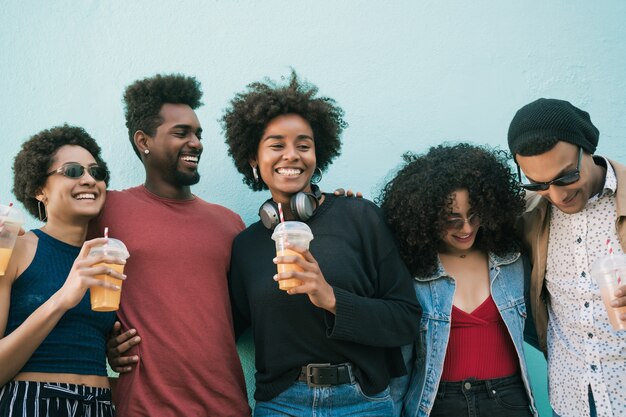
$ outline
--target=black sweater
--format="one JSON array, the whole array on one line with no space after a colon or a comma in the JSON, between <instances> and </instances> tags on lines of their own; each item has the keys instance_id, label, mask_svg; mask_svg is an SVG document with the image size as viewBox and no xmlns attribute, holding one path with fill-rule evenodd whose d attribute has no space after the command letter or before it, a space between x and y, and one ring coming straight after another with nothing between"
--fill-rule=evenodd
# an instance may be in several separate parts
<instances>
[{"instance_id":1,"label":"black sweater","mask_svg":"<svg viewBox=\"0 0 626 417\"><path fill-rule=\"evenodd\" d=\"M325 194L325 201L307 222L315 236L309 247L328 283L333 287L336 299L336 315L312 305L307 295L289 295L278 289L278 283L271 279L276 272L274 242L271 238L271 232L258 221L238 235L233 244L230 277L231 295L237 332L251 324L256 352L256 400L268 401L287 389L298 377L301 366L311 363L337 363L351 362L355 368L355 375L365 394L374 394L386 388L390 378L406 374L399 347L413 342L417 333L421 310L415 296L411 277L399 255L390 232L386 226L379 208L368 200L341 197Z\"/></svg>"}]
</instances>

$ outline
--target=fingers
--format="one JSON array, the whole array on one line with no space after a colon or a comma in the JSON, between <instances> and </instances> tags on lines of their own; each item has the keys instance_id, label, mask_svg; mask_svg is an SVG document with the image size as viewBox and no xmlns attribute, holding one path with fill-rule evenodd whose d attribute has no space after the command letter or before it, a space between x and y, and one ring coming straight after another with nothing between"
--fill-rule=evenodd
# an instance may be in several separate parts
<instances>
[{"instance_id":1,"label":"fingers","mask_svg":"<svg viewBox=\"0 0 626 417\"><path fill-rule=\"evenodd\" d=\"M284 256L275 257L272 261L276 264L294 264L298 266L304 270L308 270L307 262L302 256L294 255L286 255Z\"/></svg>"},{"instance_id":2,"label":"fingers","mask_svg":"<svg viewBox=\"0 0 626 417\"><path fill-rule=\"evenodd\" d=\"M345 194L345 190L342 188L338 188L334 190L333 194L336 196L344 196Z\"/></svg>"},{"instance_id":3,"label":"fingers","mask_svg":"<svg viewBox=\"0 0 626 417\"><path fill-rule=\"evenodd\" d=\"M623 285L616 290L615 293L616 298L611 302L611 306L615 308L623 307L626 306L626 285ZM622 314L622 320L624 320L626 316L626 314Z\"/></svg>"},{"instance_id":4,"label":"fingers","mask_svg":"<svg viewBox=\"0 0 626 417\"><path fill-rule=\"evenodd\" d=\"M129 329L128 331L118 334L120 326L119 327L117 322L114 326L112 335L116 335L107 341L107 355L111 368L118 373L124 373L132 371L134 365L136 365L139 361L139 356L137 355L121 356L134 346L141 342L141 337L136 335L136 329Z\"/></svg>"},{"instance_id":5,"label":"fingers","mask_svg":"<svg viewBox=\"0 0 626 417\"><path fill-rule=\"evenodd\" d=\"M135 365L139 362L139 356L121 356L116 358L109 360L109 362L111 369L118 373L127 373L133 370Z\"/></svg>"},{"instance_id":6,"label":"fingers","mask_svg":"<svg viewBox=\"0 0 626 417\"><path fill-rule=\"evenodd\" d=\"M99 264L92 267L85 271L85 274L92 275L106 275L116 279L122 280L126 279L126 275L118 271L114 268L107 264Z\"/></svg>"},{"instance_id":7,"label":"fingers","mask_svg":"<svg viewBox=\"0 0 626 417\"><path fill-rule=\"evenodd\" d=\"M79 257L86 257L89 253L90 250L94 247L101 246L107 243L108 242L108 238L97 238L85 242L83 245L79 254Z\"/></svg>"},{"instance_id":8,"label":"fingers","mask_svg":"<svg viewBox=\"0 0 626 417\"><path fill-rule=\"evenodd\" d=\"M80 268L87 268L95 265L104 263L105 264L111 264L124 265L126 264L126 260L109 255L100 254L98 255L90 256L76 261L75 264Z\"/></svg>"},{"instance_id":9,"label":"fingers","mask_svg":"<svg viewBox=\"0 0 626 417\"><path fill-rule=\"evenodd\" d=\"M109 340L107 342L107 348L114 356L118 356L123 353L127 351L131 347L137 344L141 340L137 333L136 329L130 329L124 332L121 331L121 324L118 322L116 322L112 331L111 332ZM135 335L138 339L135 343L125 344L135 338Z\"/></svg>"}]
</instances>

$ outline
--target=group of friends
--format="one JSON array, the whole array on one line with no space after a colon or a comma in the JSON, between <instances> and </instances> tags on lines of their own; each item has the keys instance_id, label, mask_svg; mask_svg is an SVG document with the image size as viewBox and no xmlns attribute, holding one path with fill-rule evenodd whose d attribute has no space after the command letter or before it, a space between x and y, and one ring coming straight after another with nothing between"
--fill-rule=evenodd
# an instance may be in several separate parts
<instances>
[{"instance_id":1,"label":"group of friends","mask_svg":"<svg viewBox=\"0 0 626 417\"><path fill-rule=\"evenodd\" d=\"M555 417L626 416L626 332L613 331L597 286L590 275L590 264L606 253L605 240L612 239L617 256L626 252L626 166L594 154L600 136L588 113L563 100L541 98L519 109L509 126L508 146L518 172L511 171L508 152L468 143L438 145L423 153L405 153L403 165L375 201L319 191L318 180L341 151L341 135L346 126L342 107L293 73L286 82L256 81L235 96L223 113L222 124L230 155L243 180L253 191L270 191L262 210L267 218L246 227L237 213L193 195L190 187L199 181L198 165L202 156L202 128L195 111L202 103L202 91L196 78L178 74L154 76L133 82L124 92L126 124L132 148L145 169L145 183L122 191L108 191L109 171L96 141L81 127L63 125L39 132L26 141L13 161L15 197L45 225L19 237L5 275L0 280L0 416L249 416L251 412L235 340L250 327L255 347L255 416L538 416L525 357L524 339L542 351L547 357L550 399ZM292 254L277 256L271 235L279 219L305 221L315 236L308 249L291 245ZM93 286L120 289L95 277L104 273L124 281L120 310L108 313L91 311L87 290ZM103 228L126 244L131 257L126 261L106 255L88 256L90 248L105 243ZM297 278L303 283L287 291L279 291L277 281ZM626 285L617 289L614 307L626 306ZM106 359L120 375L112 388L106 369ZM276 274L276 264L294 264L297 268ZM101 263L125 264L124 274Z\"/></svg>"}]
</instances>

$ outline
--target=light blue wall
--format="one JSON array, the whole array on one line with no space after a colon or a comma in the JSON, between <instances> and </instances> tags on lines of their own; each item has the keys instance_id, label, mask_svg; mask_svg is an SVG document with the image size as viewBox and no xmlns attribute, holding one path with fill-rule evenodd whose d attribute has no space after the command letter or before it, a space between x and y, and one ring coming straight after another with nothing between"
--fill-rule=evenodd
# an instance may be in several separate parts
<instances>
[{"instance_id":1,"label":"light blue wall","mask_svg":"<svg viewBox=\"0 0 626 417\"><path fill-rule=\"evenodd\" d=\"M290 65L320 87L320 91L335 98L344 107L350 127L345 131L343 154L324 176L322 187L349 186L373 196L405 150L421 151L444 140L468 140L505 147L507 126L516 109L539 96L562 97L589 111L601 132L599 152L626 162L624 135L626 128L626 3L620 0L504 1L297 1L259 0L255 1L57 0L53 1L3 0L0 6L0 125L2 133L0 160L0 202L11 201L11 161L23 140L38 130L66 122L83 126L102 144L113 175L112 188L123 188L141 183L144 173L126 138L121 100L123 88L136 79L159 72L181 72L197 76L204 86L206 105L197 112L205 128L205 152L201 166L202 182L193 189L197 195L237 211L247 223L255 220L257 207L266 197L246 190L229 160L217 120L230 97L248 83L266 76L275 78L288 74ZM533 358L536 386L546 381L541 356ZM546 416L545 385L537 390Z\"/></svg>"}]
</instances>

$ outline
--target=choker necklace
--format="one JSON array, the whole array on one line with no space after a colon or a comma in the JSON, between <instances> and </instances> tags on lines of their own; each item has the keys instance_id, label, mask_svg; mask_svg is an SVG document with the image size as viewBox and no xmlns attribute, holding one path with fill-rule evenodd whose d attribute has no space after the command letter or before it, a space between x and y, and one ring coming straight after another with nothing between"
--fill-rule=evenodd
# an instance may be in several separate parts
<instances>
[{"instance_id":1,"label":"choker necklace","mask_svg":"<svg viewBox=\"0 0 626 417\"><path fill-rule=\"evenodd\" d=\"M466 258L467 254L462 254L464 255L459 255L460 258Z\"/></svg>"}]
</instances>

